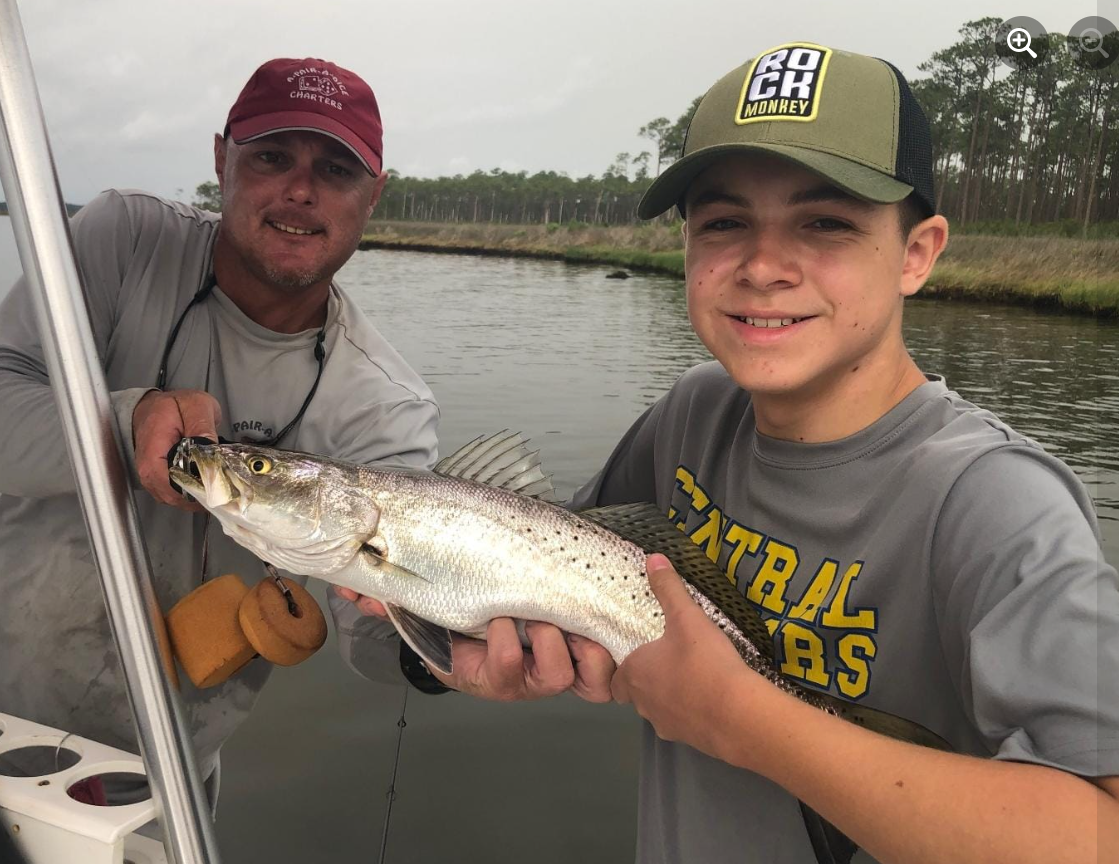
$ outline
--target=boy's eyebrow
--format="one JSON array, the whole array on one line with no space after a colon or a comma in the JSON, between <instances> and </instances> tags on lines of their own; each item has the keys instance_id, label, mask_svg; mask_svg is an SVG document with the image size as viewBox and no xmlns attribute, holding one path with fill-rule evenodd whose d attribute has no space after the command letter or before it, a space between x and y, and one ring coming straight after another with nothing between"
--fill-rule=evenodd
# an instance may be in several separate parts
<instances>
[{"instance_id":1,"label":"boy's eyebrow","mask_svg":"<svg viewBox=\"0 0 1119 864\"><path fill-rule=\"evenodd\" d=\"M862 210L870 211L875 205L870 202L857 198L830 184L822 184L817 186L795 192L786 199L786 206L835 201ZM694 207L712 204L729 204L750 210L753 206L748 198L715 188L706 190L698 194L693 201L687 202L689 207Z\"/></svg>"},{"instance_id":2,"label":"boy's eyebrow","mask_svg":"<svg viewBox=\"0 0 1119 864\"><path fill-rule=\"evenodd\" d=\"M710 204L714 204L725 203L745 208L749 208L751 205L748 199L719 189L707 189L697 195L694 199L687 203L689 207L695 207Z\"/></svg>"},{"instance_id":3,"label":"boy's eyebrow","mask_svg":"<svg viewBox=\"0 0 1119 864\"><path fill-rule=\"evenodd\" d=\"M862 210L868 211L874 208L874 204L854 196L830 184L824 184L793 193L786 201L787 205L792 206L811 203L830 202L838 202Z\"/></svg>"}]
</instances>

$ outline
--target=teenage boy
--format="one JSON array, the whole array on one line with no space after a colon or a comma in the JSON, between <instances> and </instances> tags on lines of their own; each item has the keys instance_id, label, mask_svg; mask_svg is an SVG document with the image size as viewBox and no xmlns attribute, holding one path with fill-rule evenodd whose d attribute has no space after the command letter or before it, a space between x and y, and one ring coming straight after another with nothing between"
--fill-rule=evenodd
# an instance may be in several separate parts
<instances>
[{"instance_id":1,"label":"teenage boy","mask_svg":"<svg viewBox=\"0 0 1119 864\"><path fill-rule=\"evenodd\" d=\"M862 846L857 862L1086 862L1119 859L1119 590L1115 571L1103 561L1092 503L1071 469L919 368L904 347L901 324L903 299L920 290L947 241L947 222L936 214L928 124L899 71L884 61L804 42L772 48L715 83L694 114L682 157L653 183L638 211L647 219L677 205L685 218L687 299L691 324L717 361L691 370L627 432L600 475L575 498L577 507L653 500L718 563L768 620L782 672L800 683L913 720L947 739L959 753L938 752L889 739L809 707L753 674L690 599L662 556L650 557L650 579L666 611L666 636L634 652L612 679L613 694L646 716L640 793L639 862L802 862L814 860L798 798Z\"/></svg>"}]
</instances>

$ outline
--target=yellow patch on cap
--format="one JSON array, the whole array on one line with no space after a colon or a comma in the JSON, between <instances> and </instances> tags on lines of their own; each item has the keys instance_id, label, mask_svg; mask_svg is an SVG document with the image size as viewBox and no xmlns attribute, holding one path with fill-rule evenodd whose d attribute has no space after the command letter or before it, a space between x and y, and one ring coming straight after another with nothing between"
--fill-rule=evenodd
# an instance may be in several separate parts
<instances>
[{"instance_id":1,"label":"yellow patch on cap","mask_svg":"<svg viewBox=\"0 0 1119 864\"><path fill-rule=\"evenodd\" d=\"M810 43L788 43L773 48L757 57L749 69L742 87L735 114L735 124L742 125L755 122L786 121L813 121L816 117L825 76L832 49Z\"/></svg>"}]
</instances>

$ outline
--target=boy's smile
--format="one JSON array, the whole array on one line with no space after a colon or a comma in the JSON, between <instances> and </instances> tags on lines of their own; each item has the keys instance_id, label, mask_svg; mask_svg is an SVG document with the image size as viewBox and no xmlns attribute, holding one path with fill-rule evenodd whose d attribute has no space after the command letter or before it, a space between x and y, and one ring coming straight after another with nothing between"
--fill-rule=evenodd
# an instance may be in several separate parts
<instances>
[{"instance_id":1,"label":"boy's smile","mask_svg":"<svg viewBox=\"0 0 1119 864\"><path fill-rule=\"evenodd\" d=\"M903 380L919 383L924 380L907 354L901 336L902 298L917 291L931 265L925 245L902 242L898 205L875 204L852 197L815 174L782 159L760 154L727 155L698 176L686 194L686 268L689 317L698 336L739 385L751 392L758 407L783 405L790 409L843 401L849 416L861 414L862 402L878 403Z\"/></svg>"}]
</instances>

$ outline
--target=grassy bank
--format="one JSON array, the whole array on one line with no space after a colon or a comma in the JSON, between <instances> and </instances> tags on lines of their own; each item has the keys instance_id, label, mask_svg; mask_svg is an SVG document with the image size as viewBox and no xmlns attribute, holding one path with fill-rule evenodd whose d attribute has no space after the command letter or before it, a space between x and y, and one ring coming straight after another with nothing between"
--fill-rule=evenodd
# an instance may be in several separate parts
<instances>
[{"instance_id":1,"label":"grassy bank","mask_svg":"<svg viewBox=\"0 0 1119 864\"><path fill-rule=\"evenodd\" d=\"M1108 317L1119 317L1119 240L1083 240L1056 236L1034 237L967 235L954 237L923 292L927 296L1007 302L1042 306ZM555 225L428 224L395 222L371 222L361 248L394 248L427 251L544 258L574 262L598 263L683 277L683 256L680 229L658 224L616 227L561 226Z\"/></svg>"}]
</instances>

